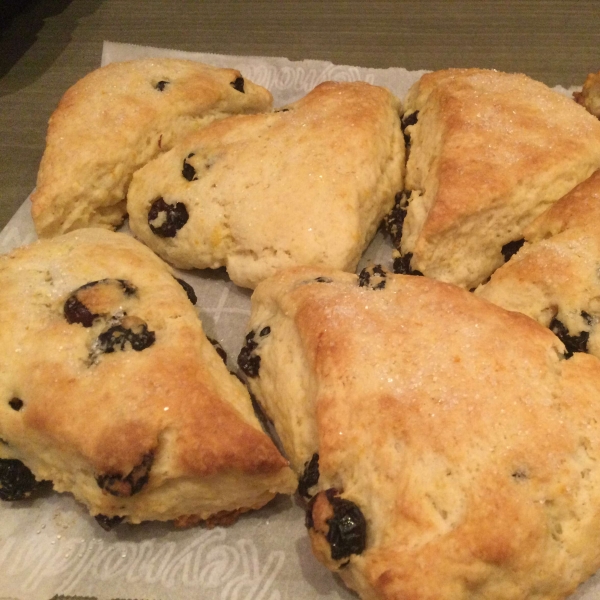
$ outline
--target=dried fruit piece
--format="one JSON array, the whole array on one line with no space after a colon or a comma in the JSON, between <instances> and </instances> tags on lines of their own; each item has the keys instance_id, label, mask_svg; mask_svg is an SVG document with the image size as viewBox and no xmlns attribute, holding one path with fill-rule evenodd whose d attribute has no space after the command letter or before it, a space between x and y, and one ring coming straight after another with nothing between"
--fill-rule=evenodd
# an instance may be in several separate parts
<instances>
[{"instance_id":1,"label":"dried fruit piece","mask_svg":"<svg viewBox=\"0 0 600 600\"><path fill-rule=\"evenodd\" d=\"M523 245L525 241L522 237L522 239L511 241L506 244L501 248L501 252L504 257L505 262L508 262L509 259L520 250Z\"/></svg>"},{"instance_id":2,"label":"dried fruit piece","mask_svg":"<svg viewBox=\"0 0 600 600\"><path fill-rule=\"evenodd\" d=\"M232 83L231 81L231 86L236 90L242 93L245 93L244 86L244 81L243 77L237 77Z\"/></svg>"},{"instance_id":3,"label":"dried fruit piece","mask_svg":"<svg viewBox=\"0 0 600 600\"><path fill-rule=\"evenodd\" d=\"M162 92L165 88L170 82L165 80L161 80L154 86L157 90Z\"/></svg>"},{"instance_id":4,"label":"dried fruit piece","mask_svg":"<svg viewBox=\"0 0 600 600\"><path fill-rule=\"evenodd\" d=\"M424 274L417 270L413 270L410 265L411 260L413 255L412 253L408 253L395 259L393 265L393 269L394 273L399 274L412 275L417 276L421 276Z\"/></svg>"},{"instance_id":5,"label":"dried fruit piece","mask_svg":"<svg viewBox=\"0 0 600 600\"><path fill-rule=\"evenodd\" d=\"M376 265L362 270L359 275L359 287L367 287L374 290L380 290L385 288L386 283L385 279L387 275L386 271L380 265Z\"/></svg>"},{"instance_id":6,"label":"dried fruit piece","mask_svg":"<svg viewBox=\"0 0 600 600\"><path fill-rule=\"evenodd\" d=\"M143 487L147 484L154 457L153 452L149 452L143 456L141 463L135 466L129 474L125 476L118 474L107 474L98 476L96 479L98 486L110 494L117 497L128 497L140 492Z\"/></svg>"},{"instance_id":7,"label":"dried fruit piece","mask_svg":"<svg viewBox=\"0 0 600 600\"><path fill-rule=\"evenodd\" d=\"M13 397L8 403L13 410L18 411L22 408L24 404L22 399L15 397Z\"/></svg>"},{"instance_id":8,"label":"dried fruit piece","mask_svg":"<svg viewBox=\"0 0 600 600\"><path fill-rule=\"evenodd\" d=\"M259 344L254 340L255 332L251 331L246 336L246 344L241 350L238 357L238 365L244 374L249 377L254 377L258 376L261 360L259 355L255 354L255 351Z\"/></svg>"},{"instance_id":9,"label":"dried fruit piece","mask_svg":"<svg viewBox=\"0 0 600 600\"><path fill-rule=\"evenodd\" d=\"M187 181L193 181L198 179L195 168L186 160L194 156L194 153L190 153L187 157L183 162L182 175Z\"/></svg>"},{"instance_id":10,"label":"dried fruit piece","mask_svg":"<svg viewBox=\"0 0 600 600\"><path fill-rule=\"evenodd\" d=\"M148 223L152 232L160 237L175 237L178 231L187 223L189 216L185 205L180 202L173 204L166 203L161 196L152 203L148 216Z\"/></svg>"},{"instance_id":11,"label":"dried fruit piece","mask_svg":"<svg viewBox=\"0 0 600 600\"><path fill-rule=\"evenodd\" d=\"M109 531L118 525L123 521L124 517L118 516L109 517L105 515L99 514L95 516L95 519L98 523L105 531Z\"/></svg>"},{"instance_id":12,"label":"dried fruit piece","mask_svg":"<svg viewBox=\"0 0 600 600\"><path fill-rule=\"evenodd\" d=\"M175 278L182 287L186 293L188 298L194 306L197 302L197 296L192 286L184 280L179 278Z\"/></svg>"},{"instance_id":13,"label":"dried fruit piece","mask_svg":"<svg viewBox=\"0 0 600 600\"><path fill-rule=\"evenodd\" d=\"M29 498L39 485L30 469L24 465L21 461L14 459L0 459L0 500L9 501L21 500Z\"/></svg>"},{"instance_id":14,"label":"dried fruit piece","mask_svg":"<svg viewBox=\"0 0 600 600\"><path fill-rule=\"evenodd\" d=\"M118 350L123 351L129 346L136 351L141 351L151 346L155 341L156 336L154 332L149 330L147 324L140 319L133 317L126 317L121 324L115 325L100 334L93 350L94 354L103 353L112 353Z\"/></svg>"},{"instance_id":15,"label":"dried fruit piece","mask_svg":"<svg viewBox=\"0 0 600 600\"><path fill-rule=\"evenodd\" d=\"M587 345L589 337L589 332L583 331L576 335L570 335L568 330L562 322L556 318L553 318L549 326L550 330L559 338L564 345L566 350L565 358L571 358L575 352L587 352Z\"/></svg>"},{"instance_id":16,"label":"dried fruit piece","mask_svg":"<svg viewBox=\"0 0 600 600\"><path fill-rule=\"evenodd\" d=\"M225 364L227 364L227 353L219 342L213 338L207 337L209 341L213 346Z\"/></svg>"},{"instance_id":17,"label":"dried fruit piece","mask_svg":"<svg viewBox=\"0 0 600 600\"><path fill-rule=\"evenodd\" d=\"M320 476L319 469L319 453L314 453L309 461L305 462L303 473L299 479L298 492L303 498L311 498L312 496L309 491L311 487L317 485Z\"/></svg>"}]
</instances>

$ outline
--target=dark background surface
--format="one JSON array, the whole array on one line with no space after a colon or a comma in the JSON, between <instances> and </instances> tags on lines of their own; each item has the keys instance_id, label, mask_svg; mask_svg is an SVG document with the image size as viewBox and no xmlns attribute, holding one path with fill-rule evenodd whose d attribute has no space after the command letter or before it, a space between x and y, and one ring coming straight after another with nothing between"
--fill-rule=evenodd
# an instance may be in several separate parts
<instances>
[{"instance_id":1,"label":"dark background surface","mask_svg":"<svg viewBox=\"0 0 600 600\"><path fill-rule=\"evenodd\" d=\"M205 52L285 56L291 59L314 58L345 64L385 68L391 66L419 69L471 66L523 72L550 85L581 85L587 73L600 70L600 0L411 1L385 2L345 1L125 0L0 0L0 224L2 228L33 188L44 145L47 120L65 90L87 72L99 66L103 40Z\"/></svg>"}]
</instances>

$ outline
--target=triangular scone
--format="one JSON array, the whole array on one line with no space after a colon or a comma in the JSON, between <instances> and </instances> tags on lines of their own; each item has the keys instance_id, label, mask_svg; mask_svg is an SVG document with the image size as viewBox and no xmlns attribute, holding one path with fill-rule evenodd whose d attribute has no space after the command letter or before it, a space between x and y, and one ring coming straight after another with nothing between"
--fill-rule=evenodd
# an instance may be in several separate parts
<instances>
[{"instance_id":1,"label":"triangular scone","mask_svg":"<svg viewBox=\"0 0 600 600\"><path fill-rule=\"evenodd\" d=\"M48 237L82 227L95 226L113 228L121 224L126 214L125 197L133 172L163 151L170 149L177 139L214 119L233 114L265 111L271 109L272 97L267 90L243 78L238 70L221 69L187 60L149 58L107 65L88 74L69 89L50 118L44 154L41 162L36 189L32 196L32 215L38 235Z\"/></svg>"},{"instance_id":2,"label":"triangular scone","mask_svg":"<svg viewBox=\"0 0 600 600\"><path fill-rule=\"evenodd\" d=\"M524 230L524 245L515 256L493 274L490 281L476 290L477 294L507 309L521 312L535 319L543 325L551 328L561 339L570 351L589 351L600 358L600 276L600 169L587 180L579 185Z\"/></svg>"},{"instance_id":3,"label":"triangular scone","mask_svg":"<svg viewBox=\"0 0 600 600\"><path fill-rule=\"evenodd\" d=\"M239 359L256 397L270 416L295 469L303 473L298 491L312 497L306 517L314 553L365 599L457 600L560 599L600 567L600 425L600 360L587 354L576 354L566 361L562 343L549 331L524 315L504 310L457 287L426 278L387 274L378 268L355 275L307 268L284 271L259 285L252 296L251 332Z\"/></svg>"},{"instance_id":4,"label":"triangular scone","mask_svg":"<svg viewBox=\"0 0 600 600\"><path fill-rule=\"evenodd\" d=\"M593 115L600 119L600 71L597 73L590 73L587 77L581 91L573 94L576 101L583 106Z\"/></svg>"},{"instance_id":5,"label":"triangular scone","mask_svg":"<svg viewBox=\"0 0 600 600\"><path fill-rule=\"evenodd\" d=\"M424 75L408 92L403 120L410 147L406 176L407 204L400 249L403 257L396 262L399 267L419 271L426 275L471 289L483 281L503 262L502 248L520 237L525 226L600 166L600 123L570 99L523 75L473 69L451 69Z\"/></svg>"},{"instance_id":6,"label":"triangular scone","mask_svg":"<svg viewBox=\"0 0 600 600\"><path fill-rule=\"evenodd\" d=\"M17 460L25 464L39 480L51 480L56 491L73 493L104 526L122 518L134 524L147 520L172 520L185 524L203 520L228 519L237 513L266 504L277 492L292 493L296 482L292 471L256 419L247 390L227 368L205 335L193 305L167 265L141 244L127 235L90 227L22 248L0 259L0 391L0 498L11 499L27 495Z\"/></svg>"},{"instance_id":7,"label":"triangular scone","mask_svg":"<svg viewBox=\"0 0 600 600\"><path fill-rule=\"evenodd\" d=\"M395 195L403 186L404 148L399 120L400 103L388 90L361 82L347 83L325 82L295 103L272 114L252 115L225 119L198 132L137 172L132 181L127 200L131 228L135 235L166 260L181 268L214 268L225 266L235 284L251 288L278 269L301 264L323 265L353 271L383 217L392 207Z\"/></svg>"}]
</instances>

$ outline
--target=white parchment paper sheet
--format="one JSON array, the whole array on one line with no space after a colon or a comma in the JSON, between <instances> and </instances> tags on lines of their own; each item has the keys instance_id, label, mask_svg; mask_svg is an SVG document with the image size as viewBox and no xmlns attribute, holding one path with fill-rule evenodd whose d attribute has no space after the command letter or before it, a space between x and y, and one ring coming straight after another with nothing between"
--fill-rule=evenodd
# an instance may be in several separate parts
<instances>
[{"instance_id":1,"label":"white parchment paper sheet","mask_svg":"<svg viewBox=\"0 0 600 600\"><path fill-rule=\"evenodd\" d=\"M265 509L244 516L232 527L207 530L200 528L178 531L168 524L152 523L135 526L122 525L110 532L104 532L70 496L49 493L45 498L0 506L0 600L48 600L57 595L110 599L181 600L193 598L228 600L307 600L317 598L348 599L356 597L313 558L304 526L304 512L291 498L278 498ZM238 68L246 78L270 89L278 106L294 101L325 80L362 80L386 87L401 98L424 71L408 71L402 68L374 69L335 65L321 60L290 61L284 58L235 56L185 52L105 42L101 64L149 56L189 58L217 66ZM231 368L242 344L249 312L250 291L238 288L219 270L180 273L197 291L199 313L208 334L220 341L228 353ZM0 252L4 253L17 246L32 242L36 237L30 215L30 205L27 199L0 235ZM362 260L390 264L390 245L378 235ZM595 577L583 586L572 599L587 600L600 598L600 579Z\"/></svg>"}]
</instances>

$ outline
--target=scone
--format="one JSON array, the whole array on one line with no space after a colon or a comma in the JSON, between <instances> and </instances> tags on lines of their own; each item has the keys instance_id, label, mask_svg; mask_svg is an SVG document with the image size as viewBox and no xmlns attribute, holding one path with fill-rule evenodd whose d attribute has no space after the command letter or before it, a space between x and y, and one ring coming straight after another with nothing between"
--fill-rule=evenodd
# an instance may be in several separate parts
<instances>
[{"instance_id":1,"label":"scone","mask_svg":"<svg viewBox=\"0 0 600 600\"><path fill-rule=\"evenodd\" d=\"M260 284L253 293L249 335L239 359L256 397L273 421L294 469L302 475L298 492L310 498L307 521L314 554L365 599L458 600L562 599L600 567L600 440L600 360L580 352L565 360L565 348L555 335L526 316L504 310L457 287L423 277L389 274L377 267L355 275L323 269L299 268L282 272Z\"/></svg>"},{"instance_id":2,"label":"scone","mask_svg":"<svg viewBox=\"0 0 600 600\"><path fill-rule=\"evenodd\" d=\"M229 370L205 336L193 305L167 265L132 237L92 227L40 242L0 258L0 388L4 402L0 408L0 499L16 499L27 496L36 481L50 480L57 492L71 492L105 528L123 519L133 524L148 520L174 521L181 526L208 519L209 523L228 521L241 512L262 506L279 492L291 493L296 485L296 477L256 419L247 390Z\"/></svg>"},{"instance_id":3,"label":"scone","mask_svg":"<svg viewBox=\"0 0 600 600\"><path fill-rule=\"evenodd\" d=\"M573 95L576 101L583 106L593 115L600 119L600 71L597 73L591 73L588 75L580 92L575 92Z\"/></svg>"},{"instance_id":4,"label":"scone","mask_svg":"<svg viewBox=\"0 0 600 600\"><path fill-rule=\"evenodd\" d=\"M125 197L133 172L161 152L170 149L178 138L216 119L231 114L265 111L271 109L272 97L267 90L244 79L238 70L217 68L187 60L150 58L110 64L87 75L69 89L50 118L45 149L39 170L36 190L32 196L32 216L39 237L49 237L82 227L95 226L113 228L121 224L126 214Z\"/></svg>"},{"instance_id":5,"label":"scone","mask_svg":"<svg viewBox=\"0 0 600 600\"><path fill-rule=\"evenodd\" d=\"M211 124L135 173L127 198L130 226L135 235L171 264L184 269L226 267L230 278L238 285L251 288L278 269L300 264L325 265L352 272L383 217L393 207L394 197L403 185L404 146L399 121L400 102L386 89L360 82L350 83L325 82L296 103L274 113L234 117Z\"/></svg>"},{"instance_id":6,"label":"scone","mask_svg":"<svg viewBox=\"0 0 600 600\"><path fill-rule=\"evenodd\" d=\"M600 318L600 169L560 200L525 229L522 249L492 275L491 280L477 289L475 293L507 309L521 312L535 319L544 326L549 327L560 337L569 351L588 351L600 357L600 331L597 326Z\"/></svg>"},{"instance_id":7,"label":"scone","mask_svg":"<svg viewBox=\"0 0 600 600\"><path fill-rule=\"evenodd\" d=\"M600 166L600 123L574 101L523 75L475 69L450 69L424 75L410 90L405 101L404 130L411 143L406 175L406 193L396 211L402 216L400 254L395 266L398 272L418 271L428 276L470 289L481 283L504 262L503 251L506 245L521 238L523 228Z\"/></svg>"}]
</instances>

